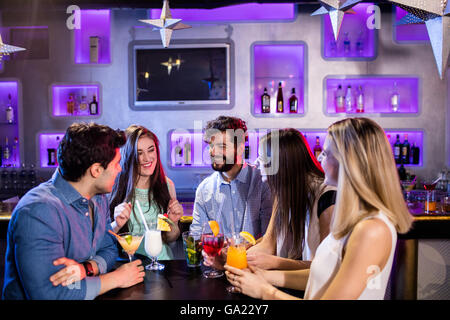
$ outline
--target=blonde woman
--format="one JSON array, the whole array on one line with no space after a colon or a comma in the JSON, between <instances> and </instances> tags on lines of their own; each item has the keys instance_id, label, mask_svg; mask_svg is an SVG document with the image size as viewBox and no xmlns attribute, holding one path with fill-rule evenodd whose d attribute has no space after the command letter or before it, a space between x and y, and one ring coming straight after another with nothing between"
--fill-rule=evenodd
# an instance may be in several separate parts
<instances>
[{"instance_id":1,"label":"blonde woman","mask_svg":"<svg viewBox=\"0 0 450 320\"><path fill-rule=\"evenodd\" d=\"M407 233L413 221L403 200L395 163L392 154L391 148L382 128L373 121L365 118L352 118L339 121L330 126L320 161L325 172L325 183L337 186L337 194L330 234L319 246L309 269L290 271L268 271L252 267L248 270L241 270L225 265L227 278L237 290L252 297L266 299L297 299L273 287L284 287L299 290L305 290L305 299L383 299L391 270L397 239L397 233Z\"/></svg>"}]
</instances>

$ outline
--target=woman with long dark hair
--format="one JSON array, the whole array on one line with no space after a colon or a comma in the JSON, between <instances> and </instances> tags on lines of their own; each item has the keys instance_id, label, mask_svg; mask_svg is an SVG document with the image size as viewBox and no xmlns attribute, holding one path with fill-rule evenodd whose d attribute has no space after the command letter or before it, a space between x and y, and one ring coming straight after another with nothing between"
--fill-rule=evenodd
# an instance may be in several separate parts
<instances>
[{"instance_id":1,"label":"woman with long dark hair","mask_svg":"<svg viewBox=\"0 0 450 320\"><path fill-rule=\"evenodd\" d=\"M304 136L296 129L289 128L270 132L261 138L260 143L262 156L259 160L263 176L266 166L276 167L277 171L266 175L274 202L272 216L266 233L260 242L247 251L248 264L265 269L299 269L308 268L318 246L323 239L327 236L334 206L335 188L324 185L324 172L312 153ZM274 151L272 147L278 145ZM267 153L271 157L264 157Z\"/></svg>"},{"instance_id":2,"label":"woman with long dark hair","mask_svg":"<svg viewBox=\"0 0 450 320\"><path fill-rule=\"evenodd\" d=\"M176 240L180 233L178 222L183 214L183 209L176 198L175 186L171 180L166 177L160 158L159 140L155 134L143 126L132 125L126 129L127 142L121 149L121 162L122 171L118 176L110 197L110 207L112 227L117 232L124 232L131 231L144 233L145 229L136 205L136 199L140 204L147 224L157 221L158 214L167 213L169 219L175 223L171 227L171 231L162 232L163 244L163 249L158 259L165 260L173 258L173 253L167 244ZM145 256L144 241L136 252Z\"/></svg>"}]
</instances>

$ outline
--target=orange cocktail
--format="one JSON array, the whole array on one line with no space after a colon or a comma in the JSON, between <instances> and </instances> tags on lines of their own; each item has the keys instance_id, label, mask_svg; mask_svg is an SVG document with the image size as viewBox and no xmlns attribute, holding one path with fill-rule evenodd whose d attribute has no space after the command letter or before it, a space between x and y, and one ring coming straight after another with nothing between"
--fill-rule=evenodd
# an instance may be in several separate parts
<instances>
[{"instance_id":1,"label":"orange cocktail","mask_svg":"<svg viewBox=\"0 0 450 320\"><path fill-rule=\"evenodd\" d=\"M227 255L227 264L231 266L239 269L243 269L247 268L247 263L246 248L244 244L240 244L236 245L233 245L228 248Z\"/></svg>"}]
</instances>

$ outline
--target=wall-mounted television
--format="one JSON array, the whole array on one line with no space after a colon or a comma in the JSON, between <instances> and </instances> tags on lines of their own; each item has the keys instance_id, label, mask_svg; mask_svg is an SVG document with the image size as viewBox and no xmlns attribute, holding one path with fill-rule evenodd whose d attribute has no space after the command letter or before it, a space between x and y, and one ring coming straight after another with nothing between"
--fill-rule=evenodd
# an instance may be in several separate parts
<instances>
[{"instance_id":1,"label":"wall-mounted television","mask_svg":"<svg viewBox=\"0 0 450 320\"><path fill-rule=\"evenodd\" d=\"M232 90L233 86L232 65L232 42L198 41L171 41L170 48L163 48L160 41L135 41L130 44L131 66L130 93L131 107L136 110L147 110L170 109L174 110L231 108L233 104Z\"/></svg>"}]
</instances>

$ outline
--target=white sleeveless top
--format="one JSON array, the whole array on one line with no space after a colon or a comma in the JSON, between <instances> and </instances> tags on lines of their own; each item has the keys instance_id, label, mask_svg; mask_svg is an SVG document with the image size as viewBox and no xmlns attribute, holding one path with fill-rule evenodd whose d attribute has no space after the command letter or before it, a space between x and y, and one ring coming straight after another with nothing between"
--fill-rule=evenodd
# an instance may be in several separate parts
<instances>
[{"instance_id":1,"label":"white sleeveless top","mask_svg":"<svg viewBox=\"0 0 450 320\"><path fill-rule=\"evenodd\" d=\"M317 249L316 254L310 266L310 273L304 296L305 299L320 299L327 289L336 275L342 263L342 254L348 239L350 233L337 241L333 236L331 232L322 242ZM389 257L382 271L375 267L366 271L371 275L368 280L366 287L357 300L383 300L391 271L397 239L397 232L391 221L381 212L377 215L369 218L377 218L383 221L388 227L391 232L392 243Z\"/></svg>"}]
</instances>

